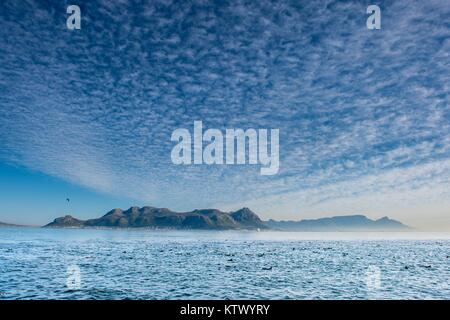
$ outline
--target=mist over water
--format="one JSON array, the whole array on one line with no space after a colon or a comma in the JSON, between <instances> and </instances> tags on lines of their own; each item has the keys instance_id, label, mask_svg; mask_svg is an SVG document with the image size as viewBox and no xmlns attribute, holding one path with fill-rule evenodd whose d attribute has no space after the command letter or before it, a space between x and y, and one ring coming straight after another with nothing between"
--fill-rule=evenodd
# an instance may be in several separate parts
<instances>
[{"instance_id":1,"label":"mist over water","mask_svg":"<svg viewBox=\"0 0 450 320\"><path fill-rule=\"evenodd\" d=\"M450 299L450 235L433 233L290 233L286 232L212 231L101 230L77 229L0 228L0 299L319 299ZM80 273L79 289L67 287L68 271L69 266L78 266Z\"/></svg>"}]
</instances>

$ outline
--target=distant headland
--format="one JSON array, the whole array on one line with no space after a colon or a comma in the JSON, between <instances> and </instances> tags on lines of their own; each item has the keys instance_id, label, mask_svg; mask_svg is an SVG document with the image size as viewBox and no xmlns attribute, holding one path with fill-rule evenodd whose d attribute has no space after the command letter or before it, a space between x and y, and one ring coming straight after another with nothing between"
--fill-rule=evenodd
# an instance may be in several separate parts
<instances>
[{"instance_id":1,"label":"distant headland","mask_svg":"<svg viewBox=\"0 0 450 320\"><path fill-rule=\"evenodd\" d=\"M0 227L31 227L27 225L9 224L11 223L9 223L0 222Z\"/></svg>"},{"instance_id":2,"label":"distant headland","mask_svg":"<svg viewBox=\"0 0 450 320\"><path fill-rule=\"evenodd\" d=\"M225 212L215 209L204 209L187 212L175 212L165 208L158 208L146 206L141 208L137 207L132 207L127 210L117 209L113 209L100 218L85 220L80 220L68 215L56 219L44 227L99 227L122 228L156 228L179 229L199 229L222 230L232 230L245 229L249 230L264 229L268 228L264 222L254 213L250 209L245 208L232 212Z\"/></svg>"}]
</instances>

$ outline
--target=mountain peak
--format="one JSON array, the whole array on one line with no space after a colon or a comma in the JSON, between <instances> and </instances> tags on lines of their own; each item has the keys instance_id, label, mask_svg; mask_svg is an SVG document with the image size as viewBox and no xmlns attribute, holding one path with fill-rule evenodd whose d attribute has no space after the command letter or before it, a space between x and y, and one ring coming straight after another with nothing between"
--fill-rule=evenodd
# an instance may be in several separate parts
<instances>
[{"instance_id":1,"label":"mountain peak","mask_svg":"<svg viewBox=\"0 0 450 320\"><path fill-rule=\"evenodd\" d=\"M234 212L231 212L231 215L234 220L240 223L249 227L261 229L266 229L267 227L261 219L252 211L249 208L245 207L243 208L238 210Z\"/></svg>"},{"instance_id":2,"label":"mountain peak","mask_svg":"<svg viewBox=\"0 0 450 320\"><path fill-rule=\"evenodd\" d=\"M122 209L118 208L114 208L116 209L113 209L108 212L103 216L107 217L105 216L115 215L119 215L123 214L123 213Z\"/></svg>"}]
</instances>

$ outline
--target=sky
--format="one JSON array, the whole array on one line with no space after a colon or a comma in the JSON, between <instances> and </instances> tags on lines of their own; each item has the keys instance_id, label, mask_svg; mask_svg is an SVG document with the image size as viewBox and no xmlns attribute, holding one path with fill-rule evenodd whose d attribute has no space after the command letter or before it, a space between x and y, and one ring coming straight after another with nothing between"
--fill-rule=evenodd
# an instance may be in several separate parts
<instances>
[{"instance_id":1,"label":"sky","mask_svg":"<svg viewBox=\"0 0 450 320\"><path fill-rule=\"evenodd\" d=\"M446 0L414 1L315 1L289 0L151 1L110 0L70 1L3 0L0 4L0 221L41 225L68 212L79 218L96 218L112 208L149 205L181 211L213 207L228 211L248 206L264 219L298 219L351 214L364 214L372 218L388 216L423 230L450 230L450 2ZM280 129L280 169L277 175L262 176L255 165L173 165L170 155L175 143L169 139L176 128L193 129L193 121L202 121L204 128L253 128ZM378 4L381 9L381 30L369 30L366 26L368 4ZM67 30L68 4L80 5L82 21L80 30Z\"/></svg>"}]
</instances>

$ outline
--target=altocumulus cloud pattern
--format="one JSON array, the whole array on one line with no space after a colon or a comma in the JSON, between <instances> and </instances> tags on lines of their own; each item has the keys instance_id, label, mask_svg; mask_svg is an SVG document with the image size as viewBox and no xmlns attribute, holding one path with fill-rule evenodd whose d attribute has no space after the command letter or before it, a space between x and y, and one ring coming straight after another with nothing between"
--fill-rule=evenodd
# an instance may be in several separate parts
<instances>
[{"instance_id":1,"label":"altocumulus cloud pattern","mask_svg":"<svg viewBox=\"0 0 450 320\"><path fill-rule=\"evenodd\" d=\"M395 201L406 203L450 200L450 109L449 104L450 64L450 2L446 0L418 1L381 1L382 30L366 29L367 1L242 1L238 0L204 1L78 1L82 14L81 30L67 31L65 9L71 2L3 0L0 6L0 158L94 189L147 201L151 204L182 209L219 205L231 207L241 203L249 203L264 213L294 214L300 210L323 210L359 201L365 205L395 196ZM176 166L171 163L171 132L179 127L192 128L194 120L202 120L205 128L280 128L280 173L274 176L261 176L256 166Z\"/></svg>"}]
</instances>

